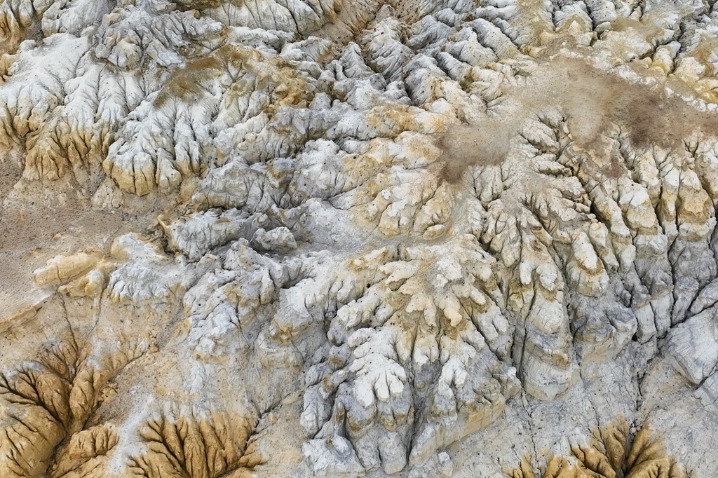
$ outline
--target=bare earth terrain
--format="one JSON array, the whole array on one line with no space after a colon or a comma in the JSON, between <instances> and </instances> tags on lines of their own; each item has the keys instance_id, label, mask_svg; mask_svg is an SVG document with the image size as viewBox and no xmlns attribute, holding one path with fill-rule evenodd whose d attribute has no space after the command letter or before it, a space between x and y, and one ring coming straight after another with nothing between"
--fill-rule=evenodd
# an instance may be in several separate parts
<instances>
[{"instance_id":1,"label":"bare earth terrain","mask_svg":"<svg viewBox=\"0 0 718 478\"><path fill-rule=\"evenodd\" d=\"M718 11L713 1L613 0L46 0L0 0L0 477L99 478L377 477L586 478L710 478L716 476L718 428L718 40Z\"/></svg>"}]
</instances>

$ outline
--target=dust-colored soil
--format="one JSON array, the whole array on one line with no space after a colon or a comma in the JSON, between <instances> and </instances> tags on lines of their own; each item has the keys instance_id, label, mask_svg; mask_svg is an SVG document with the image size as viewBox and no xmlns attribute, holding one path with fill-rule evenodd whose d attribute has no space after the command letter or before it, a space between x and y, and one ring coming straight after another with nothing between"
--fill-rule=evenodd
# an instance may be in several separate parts
<instances>
[{"instance_id":1,"label":"dust-colored soil","mask_svg":"<svg viewBox=\"0 0 718 478\"><path fill-rule=\"evenodd\" d=\"M44 265L48 259L60 254L70 254L83 250L95 250L108 252L112 240L120 234L133 231L145 231L153 225L155 219L170 202L167 198L158 197L136 207L107 210L93 207L89 197L85 197L73 190L69 184L52 184L28 183L21 179L21 170L15 161L7 160L0 164L2 171L0 175L0 212L0 328L4 328L5 322L28 308L40 303L52 293L52 288L38 288L33 282L33 271Z\"/></svg>"}]
</instances>

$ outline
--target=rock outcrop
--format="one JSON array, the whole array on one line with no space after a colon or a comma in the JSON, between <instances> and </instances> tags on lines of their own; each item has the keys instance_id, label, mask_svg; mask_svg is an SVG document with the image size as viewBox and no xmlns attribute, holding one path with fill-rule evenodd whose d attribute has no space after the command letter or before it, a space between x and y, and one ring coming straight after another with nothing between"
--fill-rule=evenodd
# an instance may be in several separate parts
<instances>
[{"instance_id":1,"label":"rock outcrop","mask_svg":"<svg viewBox=\"0 0 718 478\"><path fill-rule=\"evenodd\" d=\"M710 1L608 0L254 0L0 0L0 160L5 172L0 178L0 301L7 304L0 315L0 475L14 477L458 476L713 477L718 464L709 447L718 436L718 95L718 11Z\"/></svg>"}]
</instances>

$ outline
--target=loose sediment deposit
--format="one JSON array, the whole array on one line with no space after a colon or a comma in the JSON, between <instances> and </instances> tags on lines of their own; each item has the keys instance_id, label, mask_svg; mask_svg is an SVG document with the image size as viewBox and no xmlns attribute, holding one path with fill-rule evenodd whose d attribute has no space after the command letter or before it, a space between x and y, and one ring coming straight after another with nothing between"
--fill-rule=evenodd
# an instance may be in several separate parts
<instances>
[{"instance_id":1,"label":"loose sediment deposit","mask_svg":"<svg viewBox=\"0 0 718 478\"><path fill-rule=\"evenodd\" d=\"M718 10L713 1L613 0L0 0L0 476L4 478L229 478L248 477L713 478L718 468L718 288Z\"/></svg>"}]
</instances>

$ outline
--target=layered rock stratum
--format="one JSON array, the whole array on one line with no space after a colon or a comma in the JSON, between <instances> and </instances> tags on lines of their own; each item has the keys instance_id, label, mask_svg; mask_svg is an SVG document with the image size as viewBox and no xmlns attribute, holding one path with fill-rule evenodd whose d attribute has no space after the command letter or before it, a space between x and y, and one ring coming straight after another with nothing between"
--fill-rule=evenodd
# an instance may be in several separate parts
<instances>
[{"instance_id":1,"label":"layered rock stratum","mask_svg":"<svg viewBox=\"0 0 718 478\"><path fill-rule=\"evenodd\" d=\"M718 7L713 0L0 0L0 477L133 477L480 477L709 478L718 476L718 232Z\"/></svg>"}]
</instances>

